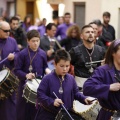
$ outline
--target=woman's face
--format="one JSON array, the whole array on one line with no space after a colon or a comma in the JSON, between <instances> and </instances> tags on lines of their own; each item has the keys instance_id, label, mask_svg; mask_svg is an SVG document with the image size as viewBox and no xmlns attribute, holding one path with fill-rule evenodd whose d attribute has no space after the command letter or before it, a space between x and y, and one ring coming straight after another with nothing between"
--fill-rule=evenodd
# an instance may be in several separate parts
<instances>
[{"instance_id":1,"label":"woman's face","mask_svg":"<svg viewBox=\"0 0 120 120\"><path fill-rule=\"evenodd\" d=\"M74 28L71 33L72 38L76 38L77 36L77 32Z\"/></svg>"},{"instance_id":2,"label":"woman's face","mask_svg":"<svg viewBox=\"0 0 120 120\"><path fill-rule=\"evenodd\" d=\"M120 45L116 53L113 53L113 60L114 64L118 65L119 67L120 65Z\"/></svg>"}]
</instances>

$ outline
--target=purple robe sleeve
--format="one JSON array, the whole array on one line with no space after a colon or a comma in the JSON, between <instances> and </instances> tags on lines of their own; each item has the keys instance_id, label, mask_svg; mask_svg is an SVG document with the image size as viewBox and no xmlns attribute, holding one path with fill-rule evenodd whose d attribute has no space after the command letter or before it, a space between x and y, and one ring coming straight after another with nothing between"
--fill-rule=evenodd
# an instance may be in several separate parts
<instances>
[{"instance_id":1,"label":"purple robe sleeve","mask_svg":"<svg viewBox=\"0 0 120 120\"><path fill-rule=\"evenodd\" d=\"M45 77L44 77L41 82L38 88L37 92L38 102L39 102L46 106L51 107L49 106L53 107L54 102L54 98L53 100L51 97L49 97L48 93L49 95L49 89L48 91L49 85L49 80Z\"/></svg>"},{"instance_id":2,"label":"purple robe sleeve","mask_svg":"<svg viewBox=\"0 0 120 120\"><path fill-rule=\"evenodd\" d=\"M23 64L24 60L23 55L22 57L21 53L19 53L16 58L15 61L15 70L14 71L16 75L17 75L20 80L26 80L26 74L22 69Z\"/></svg>"},{"instance_id":3,"label":"purple robe sleeve","mask_svg":"<svg viewBox=\"0 0 120 120\"><path fill-rule=\"evenodd\" d=\"M103 78L105 78L104 75L105 77L105 72L100 70L100 69L97 68L94 72L95 73L91 76L93 77L88 78L86 82L84 84L83 89L83 93L86 95L94 97L99 99L103 99L107 100L108 98L110 85L109 84L105 84L104 81L107 81Z\"/></svg>"}]
</instances>

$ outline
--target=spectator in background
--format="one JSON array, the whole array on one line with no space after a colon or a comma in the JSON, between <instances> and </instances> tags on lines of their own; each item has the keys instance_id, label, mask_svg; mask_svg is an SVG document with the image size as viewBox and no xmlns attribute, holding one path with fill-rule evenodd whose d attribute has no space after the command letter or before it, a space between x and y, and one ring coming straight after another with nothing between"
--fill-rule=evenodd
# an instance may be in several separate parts
<instances>
[{"instance_id":1,"label":"spectator in background","mask_svg":"<svg viewBox=\"0 0 120 120\"><path fill-rule=\"evenodd\" d=\"M24 19L24 22L22 23L22 27L27 33L28 31L28 30L31 25L31 18L28 14Z\"/></svg>"},{"instance_id":2,"label":"spectator in background","mask_svg":"<svg viewBox=\"0 0 120 120\"><path fill-rule=\"evenodd\" d=\"M65 47L66 51L68 51L73 47L75 47L83 42L81 41L80 36L80 30L78 26L77 25L73 25L69 27L67 31L67 37L64 39L60 41L60 45Z\"/></svg>"},{"instance_id":3,"label":"spectator in background","mask_svg":"<svg viewBox=\"0 0 120 120\"><path fill-rule=\"evenodd\" d=\"M41 24L41 20L38 18L35 19L35 24L30 26L28 29L28 31L33 30L38 30L38 26L42 25Z\"/></svg>"},{"instance_id":4,"label":"spectator in background","mask_svg":"<svg viewBox=\"0 0 120 120\"><path fill-rule=\"evenodd\" d=\"M38 28L38 31L41 37L45 34L46 30L46 22L47 22L46 18L43 18L42 23Z\"/></svg>"},{"instance_id":5,"label":"spectator in background","mask_svg":"<svg viewBox=\"0 0 120 120\"><path fill-rule=\"evenodd\" d=\"M115 31L114 27L109 24L111 15L109 12L104 12L103 15L103 28L112 35L111 41L112 39L112 41L115 40Z\"/></svg>"},{"instance_id":6,"label":"spectator in background","mask_svg":"<svg viewBox=\"0 0 120 120\"><path fill-rule=\"evenodd\" d=\"M64 23L59 25L57 28L57 31L55 36L58 38L59 37L58 41L59 40L63 40L62 39L66 38L66 32L68 28L72 25L74 24L70 22L71 14L67 12L67 13L64 14Z\"/></svg>"},{"instance_id":7,"label":"spectator in background","mask_svg":"<svg viewBox=\"0 0 120 120\"><path fill-rule=\"evenodd\" d=\"M19 25L19 19L18 18L14 16L14 18L13 16L10 20L10 25L11 29L10 34L11 37L15 38L16 42L17 40L18 48L21 50L27 46L27 42L26 33Z\"/></svg>"},{"instance_id":8,"label":"spectator in background","mask_svg":"<svg viewBox=\"0 0 120 120\"><path fill-rule=\"evenodd\" d=\"M98 26L95 22L92 22L88 24L93 27L94 31L95 44L96 44L102 47L105 47L103 43L98 37L99 33L98 35L98 30L99 30Z\"/></svg>"},{"instance_id":9,"label":"spectator in background","mask_svg":"<svg viewBox=\"0 0 120 120\"><path fill-rule=\"evenodd\" d=\"M109 32L105 29L104 29L103 25L99 19L97 19L93 21L98 25L98 41L102 41L104 45L104 47L107 51L107 49L109 46L112 40L112 36L110 32Z\"/></svg>"},{"instance_id":10,"label":"spectator in background","mask_svg":"<svg viewBox=\"0 0 120 120\"><path fill-rule=\"evenodd\" d=\"M8 14L6 10L3 10L2 13L3 20L9 23L10 19L8 16Z\"/></svg>"},{"instance_id":11,"label":"spectator in background","mask_svg":"<svg viewBox=\"0 0 120 120\"><path fill-rule=\"evenodd\" d=\"M42 36L44 37L41 37L41 39L40 48L44 50L45 51L47 55L48 65L49 69L52 69L50 70L54 69L53 61L54 63L53 58L54 60L54 53L56 49L55 37L56 29L56 25L53 23L49 23L46 27L46 34Z\"/></svg>"},{"instance_id":12,"label":"spectator in background","mask_svg":"<svg viewBox=\"0 0 120 120\"><path fill-rule=\"evenodd\" d=\"M60 16L59 15L58 20L57 26L64 23L64 17L62 16Z\"/></svg>"}]
</instances>

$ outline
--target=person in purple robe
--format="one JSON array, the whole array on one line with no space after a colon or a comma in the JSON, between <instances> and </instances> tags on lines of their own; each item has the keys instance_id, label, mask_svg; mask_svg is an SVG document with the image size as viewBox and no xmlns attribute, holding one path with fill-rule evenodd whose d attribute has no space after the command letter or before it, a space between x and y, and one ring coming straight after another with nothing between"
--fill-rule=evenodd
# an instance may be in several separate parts
<instances>
[{"instance_id":1,"label":"person in purple robe","mask_svg":"<svg viewBox=\"0 0 120 120\"><path fill-rule=\"evenodd\" d=\"M27 37L28 47L24 49L20 52L16 58L15 63L15 71L14 69L16 76L20 79L19 90L18 88L17 105L17 120L34 120L35 115L37 110L35 107L35 104L33 104L29 102L23 97L22 98L24 87L24 86L26 83L26 81L31 81L35 78L36 80L36 78L40 80L45 74L50 73L50 70L48 69L47 62L47 56L45 52L41 49L39 48L40 40L40 36L38 31L36 30L32 30L27 33Z\"/></svg>"},{"instance_id":2,"label":"person in purple robe","mask_svg":"<svg viewBox=\"0 0 120 120\"><path fill-rule=\"evenodd\" d=\"M42 26L41 24L38 28L39 33L41 37L46 33L46 22L47 22L46 18L43 18L42 22Z\"/></svg>"},{"instance_id":3,"label":"person in purple robe","mask_svg":"<svg viewBox=\"0 0 120 120\"><path fill-rule=\"evenodd\" d=\"M67 37L66 32L69 27L73 25L73 23L70 23L71 14L67 12L67 13L64 14L64 23L59 25L58 24L57 31L55 37L59 40L61 40Z\"/></svg>"},{"instance_id":4,"label":"person in purple robe","mask_svg":"<svg viewBox=\"0 0 120 120\"><path fill-rule=\"evenodd\" d=\"M29 29L29 28L31 25L31 18L28 14L24 19L24 21L21 26L27 33Z\"/></svg>"},{"instance_id":5,"label":"person in purple robe","mask_svg":"<svg viewBox=\"0 0 120 120\"><path fill-rule=\"evenodd\" d=\"M99 67L94 71L93 75L89 78L87 80L84 84L83 88L83 92L86 96L87 95L97 98L102 108L101 109L98 115L97 120L110 120L113 115L115 112L116 111L120 111L120 40L114 40L109 47L105 57L105 63L104 65Z\"/></svg>"},{"instance_id":6,"label":"person in purple robe","mask_svg":"<svg viewBox=\"0 0 120 120\"><path fill-rule=\"evenodd\" d=\"M91 102L88 98L81 93L79 91L74 78L72 75L68 74L68 73L70 66L70 56L68 52L62 49L61 50L57 50L57 51L55 54L54 60L55 62L55 70L54 70L49 74L45 76L44 77L41 82L39 86L37 91L38 103L40 104L39 109L39 111L37 112L35 120L55 120L55 117L61 108L61 104L63 104L67 110L72 110L73 104L74 99L78 100L84 104L90 104ZM56 98L55 94L54 96L54 92L56 94L58 98Z\"/></svg>"},{"instance_id":7,"label":"person in purple robe","mask_svg":"<svg viewBox=\"0 0 120 120\"><path fill-rule=\"evenodd\" d=\"M3 21L1 21L0 24L0 70L7 69L4 67L7 67L12 72L13 67L14 69L14 59L16 56L16 54L19 50L17 46L16 40L13 38L9 37L10 31L10 26L7 22ZM16 120L16 105L15 92L11 93L13 94L7 98L2 100L1 97L1 87L0 89L0 119L3 120ZM6 76L2 76L2 73L0 76L2 79L2 77L5 78L5 77L7 78ZM1 81L0 84L1 86ZM9 77L9 74L8 75Z\"/></svg>"}]
</instances>

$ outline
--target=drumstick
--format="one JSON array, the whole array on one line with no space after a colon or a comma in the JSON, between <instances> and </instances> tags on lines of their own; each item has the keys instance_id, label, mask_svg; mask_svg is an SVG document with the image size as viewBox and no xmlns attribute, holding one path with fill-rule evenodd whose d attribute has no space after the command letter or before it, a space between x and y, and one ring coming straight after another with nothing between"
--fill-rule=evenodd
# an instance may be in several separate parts
<instances>
[{"instance_id":1,"label":"drumstick","mask_svg":"<svg viewBox=\"0 0 120 120\"><path fill-rule=\"evenodd\" d=\"M0 64L7 60L8 57L7 57L1 61L0 60ZM13 54L15 53L14 51Z\"/></svg>"},{"instance_id":2,"label":"drumstick","mask_svg":"<svg viewBox=\"0 0 120 120\"><path fill-rule=\"evenodd\" d=\"M97 63L99 63L103 61L104 60L99 60L99 61L87 62L84 64L87 65Z\"/></svg>"},{"instance_id":3,"label":"drumstick","mask_svg":"<svg viewBox=\"0 0 120 120\"><path fill-rule=\"evenodd\" d=\"M72 120L74 120L67 110L63 104L61 104L61 105L68 115L71 119ZM53 94L54 94L56 98L58 98L56 94L55 93L54 91Z\"/></svg>"},{"instance_id":4,"label":"drumstick","mask_svg":"<svg viewBox=\"0 0 120 120\"><path fill-rule=\"evenodd\" d=\"M36 78L35 76L34 80L35 79L38 84L39 84L39 83Z\"/></svg>"}]
</instances>

